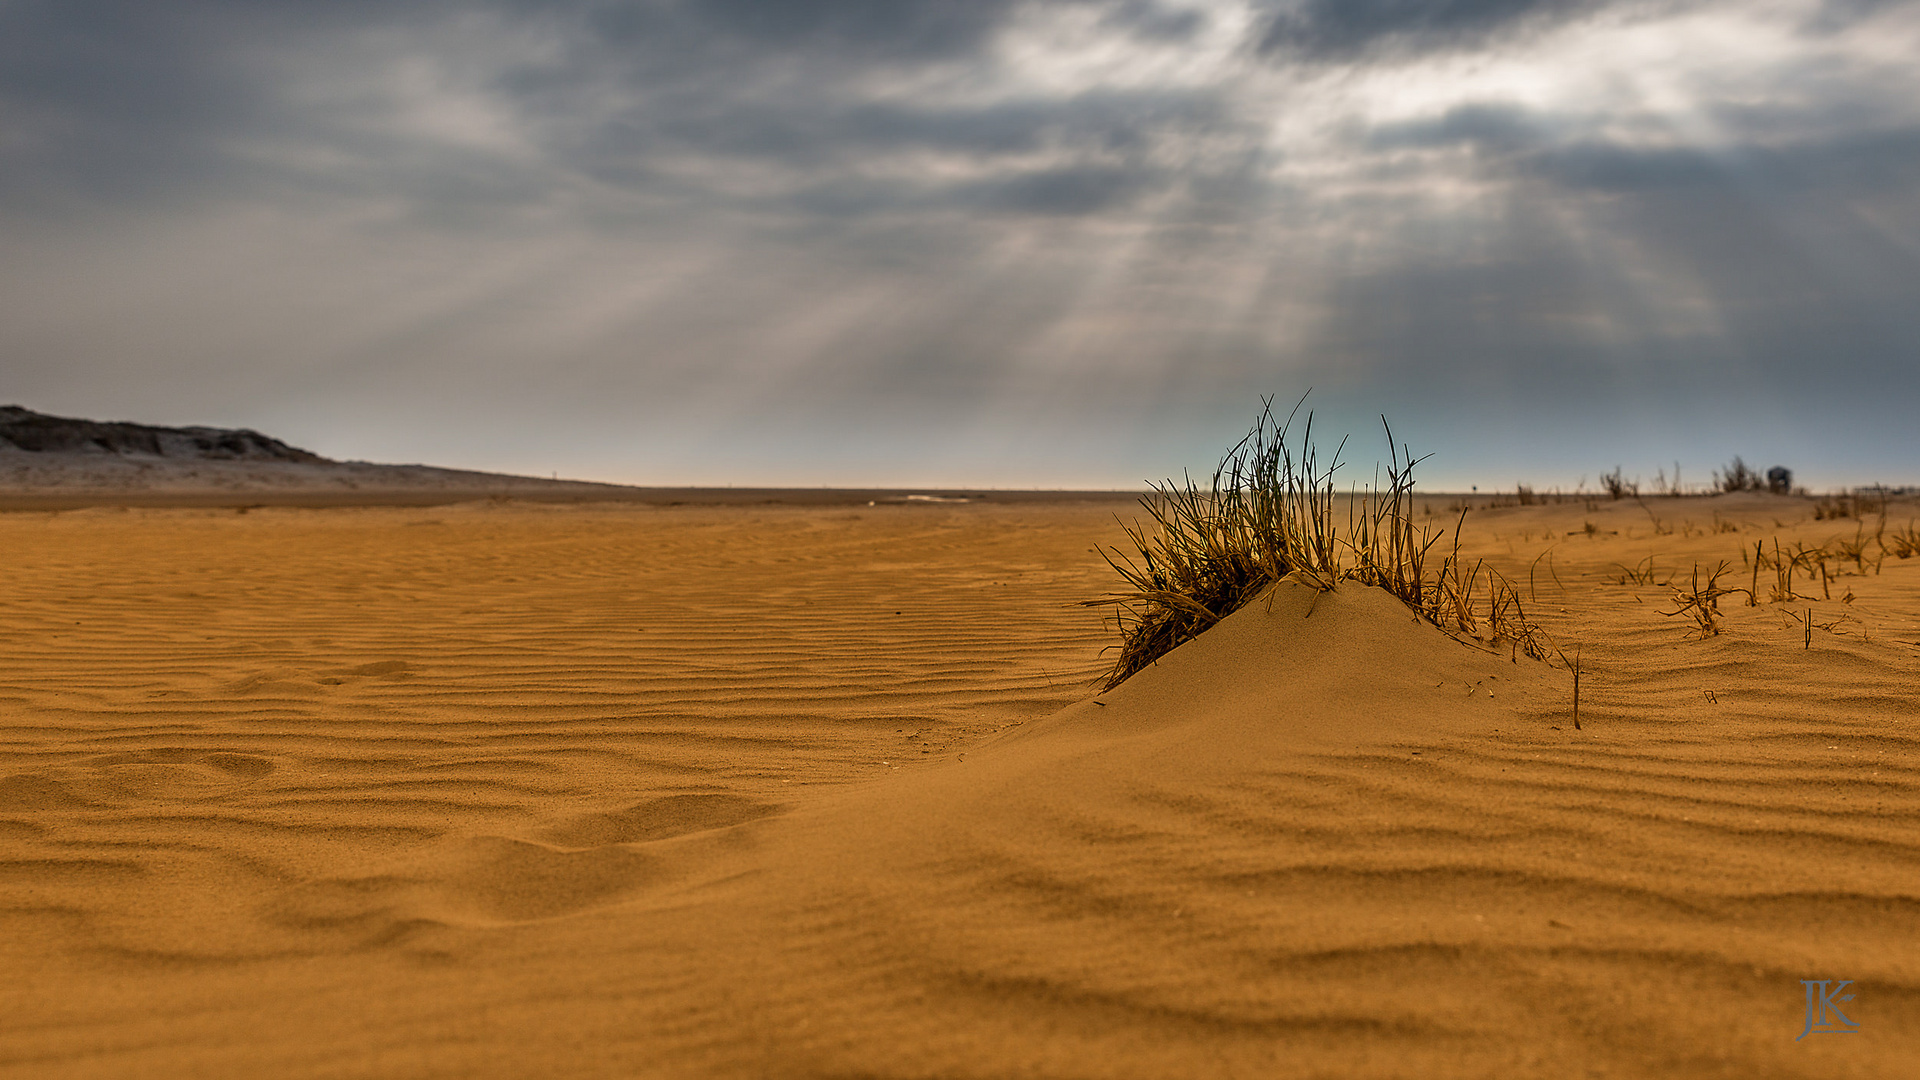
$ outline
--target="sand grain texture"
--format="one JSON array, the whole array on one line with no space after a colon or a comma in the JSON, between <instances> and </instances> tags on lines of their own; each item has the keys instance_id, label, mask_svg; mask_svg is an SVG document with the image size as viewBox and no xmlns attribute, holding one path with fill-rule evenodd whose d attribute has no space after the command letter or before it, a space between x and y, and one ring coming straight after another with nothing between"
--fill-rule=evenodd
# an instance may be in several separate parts
<instances>
[{"instance_id":1,"label":"sand grain texture","mask_svg":"<svg viewBox=\"0 0 1920 1080\"><path fill-rule=\"evenodd\" d=\"M809 508L469 505L423 509L115 510L0 515L7 648L0 656L0 924L7 971L0 1069L19 1076L1913 1076L1920 1046L1920 558L1842 569L1816 600L1724 605L1726 633L1690 636L1661 586L1618 584L1619 566L1736 562L1755 540L1823 543L1856 523L1812 520L1806 502L1758 497L1514 507L1470 515L1467 547L1522 583L1550 631L1583 658L1583 731L1572 730L1568 673L1448 638L1375 590L1283 587L1097 701L1089 688L1108 637L1078 601L1112 585L1091 545L1119 539L1109 504L939 505ZM1801 978L1853 978L1858 1034L1804 1038ZM1814 609L1813 648L1791 614Z\"/></svg>"}]
</instances>

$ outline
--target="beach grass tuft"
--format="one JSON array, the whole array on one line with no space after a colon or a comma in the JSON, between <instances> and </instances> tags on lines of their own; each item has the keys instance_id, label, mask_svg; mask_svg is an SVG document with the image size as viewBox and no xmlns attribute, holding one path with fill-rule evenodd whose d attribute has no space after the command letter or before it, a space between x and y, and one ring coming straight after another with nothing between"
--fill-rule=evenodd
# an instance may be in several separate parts
<instances>
[{"instance_id":1,"label":"beach grass tuft","mask_svg":"<svg viewBox=\"0 0 1920 1080\"><path fill-rule=\"evenodd\" d=\"M1311 411L1296 444L1289 439L1305 396L1282 421L1267 398L1252 429L1223 457L1204 489L1192 480L1159 482L1141 502L1149 520L1123 524L1133 550L1103 549L1100 553L1123 579L1124 589L1082 604L1110 608L1119 634L1118 657L1102 681L1108 690L1289 577L1326 592L1344 580L1384 588L1438 627L1545 660L1552 646L1543 631L1526 617L1517 589L1481 562L1468 566L1457 548L1464 507L1453 527L1451 552L1437 548L1447 531L1415 525L1414 468L1422 460L1397 443L1382 416L1389 452L1384 481L1341 494L1334 483L1345 441L1324 462L1313 443Z\"/></svg>"}]
</instances>

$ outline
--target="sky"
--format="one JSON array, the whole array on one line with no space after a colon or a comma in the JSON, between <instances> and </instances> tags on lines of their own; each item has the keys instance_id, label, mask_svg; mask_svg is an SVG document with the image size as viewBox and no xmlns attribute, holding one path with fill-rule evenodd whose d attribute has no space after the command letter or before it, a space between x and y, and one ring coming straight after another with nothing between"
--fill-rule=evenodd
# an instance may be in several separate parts
<instances>
[{"instance_id":1,"label":"sky","mask_svg":"<svg viewBox=\"0 0 1920 1080\"><path fill-rule=\"evenodd\" d=\"M653 484L1125 488L1213 465L1271 394L1286 406L1306 392L1323 454L1348 433L1345 476L1364 481L1386 451L1380 417L1419 455L1428 489L1594 486L1605 470L1702 483L1731 458L1789 466L1812 488L1920 479L1920 2L1859 0L390 0L0 0L0 402L87 418L250 427L328 455Z\"/></svg>"}]
</instances>

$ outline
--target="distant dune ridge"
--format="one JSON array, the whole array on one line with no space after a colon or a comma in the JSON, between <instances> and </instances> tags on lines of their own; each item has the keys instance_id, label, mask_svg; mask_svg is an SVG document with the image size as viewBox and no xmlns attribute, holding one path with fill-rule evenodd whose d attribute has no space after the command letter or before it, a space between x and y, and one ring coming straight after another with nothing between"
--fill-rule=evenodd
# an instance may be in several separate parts
<instances>
[{"instance_id":1,"label":"distant dune ridge","mask_svg":"<svg viewBox=\"0 0 1920 1080\"><path fill-rule=\"evenodd\" d=\"M448 494L580 498L632 490L614 485L432 467L334 460L253 430L198 426L174 427L51 416L16 405L0 407L0 507L47 508L86 504L106 492L133 496L129 502L230 501L236 495L259 495L267 501L412 501Z\"/></svg>"},{"instance_id":2,"label":"distant dune ridge","mask_svg":"<svg viewBox=\"0 0 1920 1080\"><path fill-rule=\"evenodd\" d=\"M141 455L174 459L269 461L338 464L326 458L248 429L225 429L199 426L175 428L124 422L102 422L41 414L20 406L0 406L0 442L19 450L36 453Z\"/></svg>"}]
</instances>

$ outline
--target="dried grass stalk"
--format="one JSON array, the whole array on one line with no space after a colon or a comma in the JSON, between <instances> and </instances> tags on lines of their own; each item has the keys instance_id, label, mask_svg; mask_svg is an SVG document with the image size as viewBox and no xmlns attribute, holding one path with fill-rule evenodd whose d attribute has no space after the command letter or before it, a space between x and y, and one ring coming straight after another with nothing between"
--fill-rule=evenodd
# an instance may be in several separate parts
<instances>
[{"instance_id":1,"label":"dried grass stalk","mask_svg":"<svg viewBox=\"0 0 1920 1080\"><path fill-rule=\"evenodd\" d=\"M1383 416L1389 451L1385 485L1348 493L1344 531L1335 517L1339 495L1333 481L1345 440L1324 467L1312 440L1312 413L1308 413L1296 448L1288 438L1304 396L1283 422L1275 417L1269 397L1251 431L1224 456L1208 484L1163 482L1141 501L1150 522L1123 523L1133 550L1107 549L1100 552L1124 580L1123 590L1082 603L1112 608L1120 640L1117 659L1103 681L1110 689L1290 576L1323 591L1345 580L1384 588L1435 625L1545 660L1553 647L1541 629L1526 617L1518 592L1503 576L1477 562L1469 570L1458 552L1459 522L1455 522L1452 552L1435 557L1434 548L1445 534L1414 523L1413 469L1421 461L1396 444ZM1475 593L1484 585L1485 597L1476 616Z\"/></svg>"}]
</instances>

